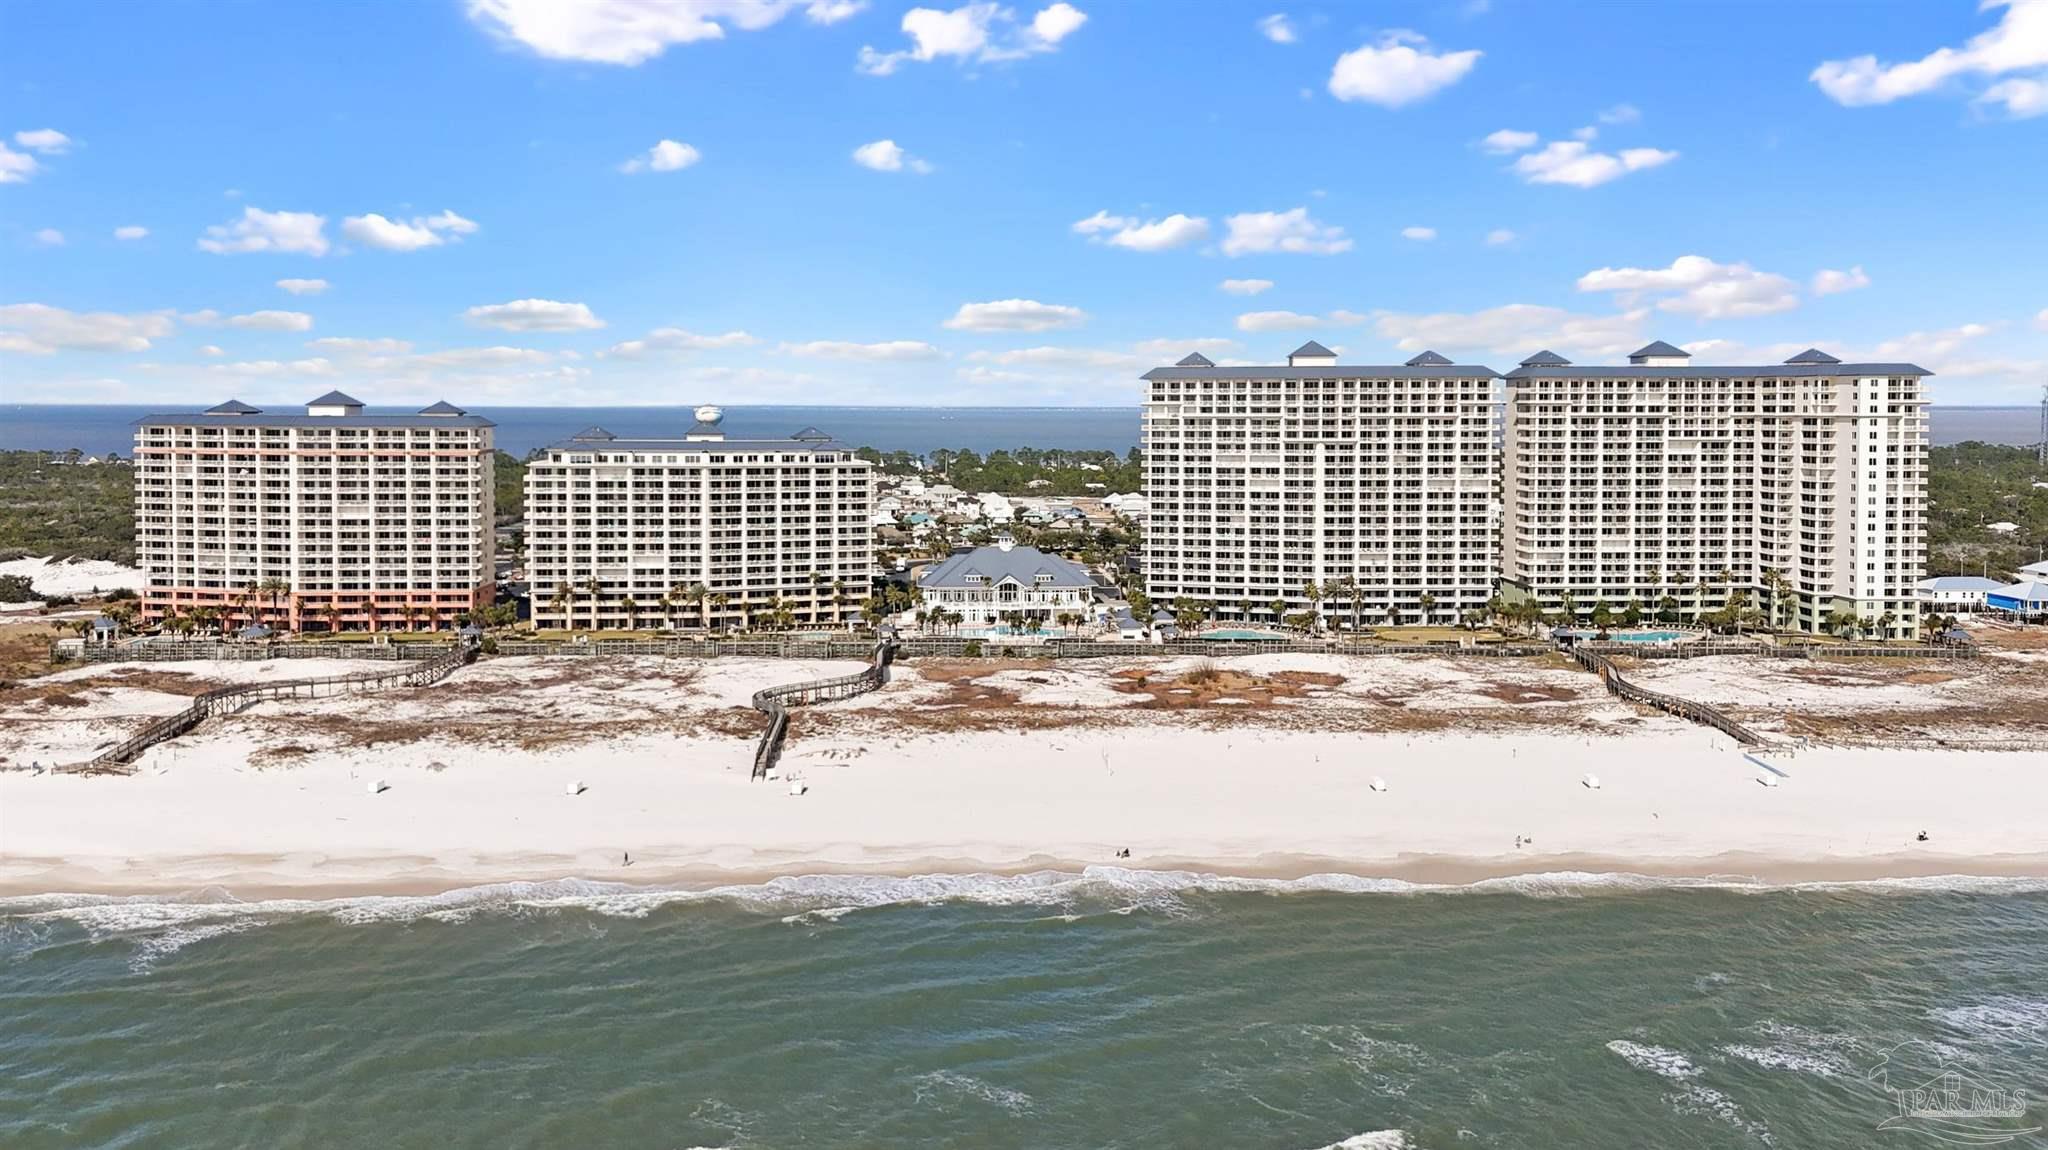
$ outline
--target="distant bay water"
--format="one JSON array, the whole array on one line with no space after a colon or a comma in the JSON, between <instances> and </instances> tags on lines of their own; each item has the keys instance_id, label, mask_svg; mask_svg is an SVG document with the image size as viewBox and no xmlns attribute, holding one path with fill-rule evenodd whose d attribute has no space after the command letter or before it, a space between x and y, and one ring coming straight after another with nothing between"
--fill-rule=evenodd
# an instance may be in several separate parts
<instances>
[{"instance_id":1,"label":"distant bay water","mask_svg":"<svg viewBox=\"0 0 2048 1150\"><path fill-rule=\"evenodd\" d=\"M812 425L846 443L889 451L902 450L922 454L941 449L966 449L982 452L1023 446L1125 452L1138 444L1140 423L1138 407L1000 407L728 406L723 426L734 437L782 437ZM97 455L112 451L128 454L133 446L132 423L145 415L196 409L172 405L42 405L0 404L0 449L80 450ZM623 436L681 436L692 423L692 407L478 407L467 409L496 422L496 446L518 456L596 425ZM409 414L417 407L366 407L370 414ZM277 405L277 410L300 413L298 405Z\"/></svg>"},{"instance_id":2,"label":"distant bay water","mask_svg":"<svg viewBox=\"0 0 2048 1150\"><path fill-rule=\"evenodd\" d=\"M979 452L1020 447L1129 451L1140 439L1139 407L734 406L726 408L725 428L733 437L781 437L812 425L849 444L924 454L939 449L967 449ZM0 404L0 449L82 450L93 455L132 450L132 423L145 415L187 409L174 405L50 405ZM478 407L470 410L497 422L496 445L517 456L595 425L621 435L678 436L692 423L690 407ZM2027 446L2040 440L2038 407L1936 407L1931 412L1931 443L1942 445L1968 441ZM412 407L369 407L372 414L405 414ZM294 404L279 410L300 411Z\"/></svg>"}]
</instances>

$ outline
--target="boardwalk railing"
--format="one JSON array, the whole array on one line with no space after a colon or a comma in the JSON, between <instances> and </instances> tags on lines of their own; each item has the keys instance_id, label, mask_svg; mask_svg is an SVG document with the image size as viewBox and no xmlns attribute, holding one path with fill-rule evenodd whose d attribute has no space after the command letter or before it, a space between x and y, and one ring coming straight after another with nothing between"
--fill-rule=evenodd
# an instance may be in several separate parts
<instances>
[{"instance_id":1,"label":"boardwalk railing","mask_svg":"<svg viewBox=\"0 0 2048 1150\"><path fill-rule=\"evenodd\" d=\"M1604 655L1623 655L1646 660L1679 659L1737 655L1790 659L1812 659L1828 657L1938 659L1972 659L1978 656L1976 649L1968 645L1847 645L1801 643L1781 644L1701 641L1661 644L1582 640L1576 646Z\"/></svg>"},{"instance_id":2,"label":"boardwalk railing","mask_svg":"<svg viewBox=\"0 0 2048 1150\"><path fill-rule=\"evenodd\" d=\"M142 730L87 762L56 766L58 773L135 773L134 761L144 750L188 732L206 718L233 712L250 703L268 699L315 698L351 692L402 686L421 686L436 682L476 658L477 646L467 641L442 649L442 653L430 660L407 660L400 667L335 676L259 683L218 689L195 696L189 706L178 713L155 720Z\"/></svg>"},{"instance_id":3,"label":"boardwalk railing","mask_svg":"<svg viewBox=\"0 0 2048 1150\"><path fill-rule=\"evenodd\" d=\"M872 664L859 673L827 679L768 687L755 693L751 701L752 707L767 716L769 723L758 744L751 777L758 780L766 777L777 761L787 732L789 707L853 697L877 689L885 683L893 649L891 642L885 638L874 645Z\"/></svg>"},{"instance_id":4,"label":"boardwalk railing","mask_svg":"<svg viewBox=\"0 0 2048 1150\"><path fill-rule=\"evenodd\" d=\"M1759 745L1765 742L1763 738L1711 706L1649 690L1629 682L1604 654L1581 645L1560 647L1563 652L1600 676L1610 693L1625 700L1650 706L1685 719L1719 729L1744 745Z\"/></svg>"}]
</instances>

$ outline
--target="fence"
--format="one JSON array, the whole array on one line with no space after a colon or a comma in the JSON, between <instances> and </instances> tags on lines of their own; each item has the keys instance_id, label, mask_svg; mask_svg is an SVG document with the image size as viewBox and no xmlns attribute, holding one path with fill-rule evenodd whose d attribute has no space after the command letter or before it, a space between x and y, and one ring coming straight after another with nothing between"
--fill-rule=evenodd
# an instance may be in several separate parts
<instances>
[{"instance_id":1,"label":"fence","mask_svg":"<svg viewBox=\"0 0 2048 1150\"><path fill-rule=\"evenodd\" d=\"M1576 646L1602 655L1624 655L1646 660L1675 659L1721 656L1751 656L1768 658L1809 660L1822 657L1974 659L1978 655L1972 646L1915 645L1911 646L1802 644L1778 645L1761 643L1693 642L1664 644L1582 641Z\"/></svg>"},{"instance_id":2,"label":"fence","mask_svg":"<svg viewBox=\"0 0 2048 1150\"><path fill-rule=\"evenodd\" d=\"M439 658L461 645L455 642L403 642L383 644L359 642L313 642L291 641L265 642L201 640L169 640L150 638L103 646L86 645L82 651L75 648L60 654L53 646L52 663L75 660L87 663L221 660L238 661L309 658L418 661Z\"/></svg>"},{"instance_id":3,"label":"fence","mask_svg":"<svg viewBox=\"0 0 2048 1150\"><path fill-rule=\"evenodd\" d=\"M852 697L877 689L885 683L894 647L885 638L874 645L872 665L857 674L765 688L752 697L751 706L768 717L769 723L758 744L751 778L764 779L778 759L788 728L788 707Z\"/></svg>"},{"instance_id":4,"label":"fence","mask_svg":"<svg viewBox=\"0 0 2048 1150\"><path fill-rule=\"evenodd\" d=\"M1746 745L1761 745L1764 739L1714 708L1703 704L1639 687L1625 679L1605 655L1584 646L1568 646L1561 649L1589 670L1599 674L1610 693L1625 700L1651 706L1677 716L1718 729Z\"/></svg>"},{"instance_id":5,"label":"fence","mask_svg":"<svg viewBox=\"0 0 2048 1150\"><path fill-rule=\"evenodd\" d=\"M428 660L409 660L405 667L326 677L253 684L218 689L197 695L186 709L153 722L136 734L88 761L55 767L59 773L134 773L133 760L145 750L187 732L207 718L235 711L246 704L265 699L314 698L356 690L373 690L394 686L420 686L436 682L474 659L478 650L474 644L464 643L442 648L438 657Z\"/></svg>"}]
</instances>

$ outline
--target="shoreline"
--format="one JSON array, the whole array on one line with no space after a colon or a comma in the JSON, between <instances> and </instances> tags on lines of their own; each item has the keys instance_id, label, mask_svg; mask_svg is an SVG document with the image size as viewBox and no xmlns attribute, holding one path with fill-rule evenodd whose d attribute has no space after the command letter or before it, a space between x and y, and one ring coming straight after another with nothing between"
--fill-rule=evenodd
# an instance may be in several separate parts
<instances>
[{"instance_id":1,"label":"shoreline","mask_svg":"<svg viewBox=\"0 0 2048 1150\"><path fill-rule=\"evenodd\" d=\"M62 862L28 876L18 870L41 860L3 859L15 873L0 879L0 901L78 898L252 903L277 900L333 902L372 898L422 899L507 887L587 885L616 893L691 894L835 880L1009 880L1035 876L1071 880L1093 875L1132 876L1164 886L1228 888L1234 884L1338 892L1354 881L1362 893L1453 891L1503 885L1505 880L1544 880L1563 888L1788 890L1838 886L1925 885L1930 890L2036 879L2048 890L2048 853L1981 857L1903 853L1861 858L1783 858L1738 852L1693 858L1625 858L1570 854L1516 858L1405 856L1382 860L1286 855L1215 859L1164 856L1121 859L1074 859L1042 855L991 861L944 855L910 857L861 865L824 860L733 866L635 864L606 873L573 873L540 859L481 860L463 873L436 867L393 869L394 857L329 860L342 869L377 873L348 878L302 871L290 878L245 856L153 860L151 871L192 877L117 876Z\"/></svg>"}]
</instances>

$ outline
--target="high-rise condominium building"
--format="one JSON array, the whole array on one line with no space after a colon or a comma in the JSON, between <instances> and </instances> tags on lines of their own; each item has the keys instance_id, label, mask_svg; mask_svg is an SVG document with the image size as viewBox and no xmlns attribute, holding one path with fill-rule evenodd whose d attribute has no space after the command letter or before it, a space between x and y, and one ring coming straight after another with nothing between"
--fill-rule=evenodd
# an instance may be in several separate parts
<instances>
[{"instance_id":1,"label":"high-rise condominium building","mask_svg":"<svg viewBox=\"0 0 2048 1150\"><path fill-rule=\"evenodd\" d=\"M627 628L652 624L726 626L781 621L828 626L852 620L869 591L873 569L871 526L875 498L871 465L812 427L784 439L728 439L720 428L721 410L704 406L686 435L674 438L622 438L596 427L549 447L529 464L525 480L526 547L534 620L542 628Z\"/></svg>"},{"instance_id":2,"label":"high-rise condominium building","mask_svg":"<svg viewBox=\"0 0 2048 1150\"><path fill-rule=\"evenodd\" d=\"M1925 562L1926 370L1904 363L1844 363L1815 349L1768 366L1695 366L1684 351L1659 340L1631 355L1627 366L1583 367L1542 351L1507 374L1503 594L1530 595L1552 610L1569 598L1581 615L1598 603L1690 618L1742 596L1780 625L1818 632L1850 616L1887 635L1910 636L1916 628L1915 588Z\"/></svg>"},{"instance_id":3,"label":"high-rise condominium building","mask_svg":"<svg viewBox=\"0 0 2048 1150\"><path fill-rule=\"evenodd\" d=\"M134 460L137 554L146 582L141 596L143 617L153 620L203 607L218 610L225 624L260 622L306 630L402 628L452 622L455 615L493 601L493 423L441 401L412 415L365 415L361 401L333 391L306 404L303 413L270 413L233 399L200 413L149 415L135 422Z\"/></svg>"},{"instance_id":4,"label":"high-rise condominium building","mask_svg":"<svg viewBox=\"0 0 2048 1150\"><path fill-rule=\"evenodd\" d=\"M1497 565L1498 375L1484 367L1459 365L1428 351L1399 366L1341 366L1332 352L1312 341L1291 354L1285 367L1219 367L1198 353L1148 373L1142 432L1149 510L1144 561L1148 595L1158 603L1185 596L1207 605L1219 618L1270 621L1278 600L1285 614L1310 609L1313 583L1321 613L1334 623L1369 622L1455 619L1490 599Z\"/></svg>"}]
</instances>

